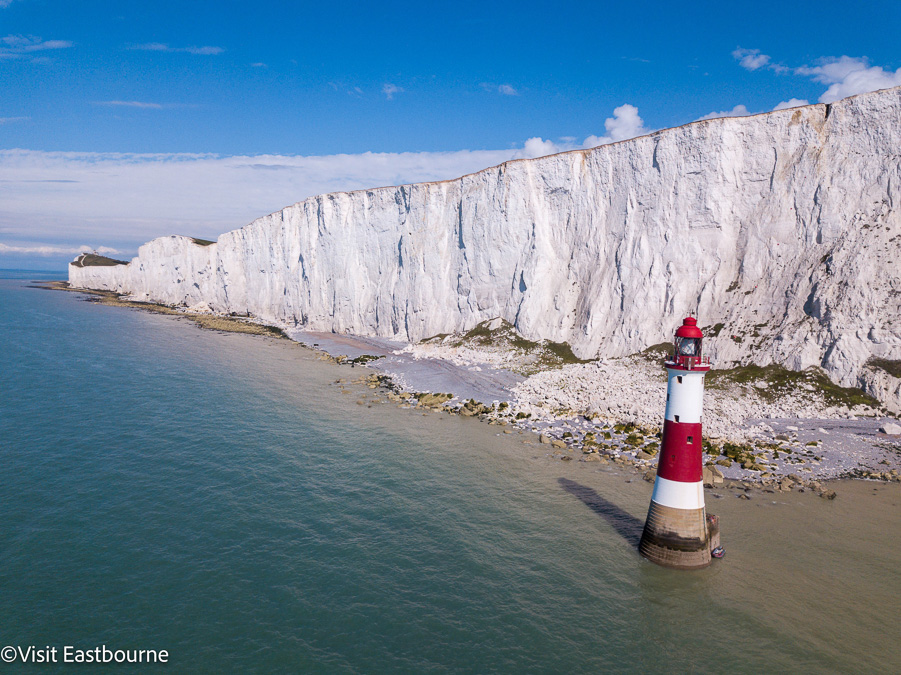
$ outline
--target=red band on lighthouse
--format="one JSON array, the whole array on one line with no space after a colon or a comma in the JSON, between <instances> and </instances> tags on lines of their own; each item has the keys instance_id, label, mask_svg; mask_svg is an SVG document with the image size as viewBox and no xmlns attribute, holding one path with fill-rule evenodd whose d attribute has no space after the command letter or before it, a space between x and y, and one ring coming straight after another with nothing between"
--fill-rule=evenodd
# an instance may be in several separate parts
<instances>
[{"instance_id":1,"label":"red band on lighthouse","mask_svg":"<svg viewBox=\"0 0 901 675\"><path fill-rule=\"evenodd\" d=\"M657 475L668 480L684 482L698 482L702 480L702 466L701 439L702 427L700 423L678 423L665 419Z\"/></svg>"}]
</instances>

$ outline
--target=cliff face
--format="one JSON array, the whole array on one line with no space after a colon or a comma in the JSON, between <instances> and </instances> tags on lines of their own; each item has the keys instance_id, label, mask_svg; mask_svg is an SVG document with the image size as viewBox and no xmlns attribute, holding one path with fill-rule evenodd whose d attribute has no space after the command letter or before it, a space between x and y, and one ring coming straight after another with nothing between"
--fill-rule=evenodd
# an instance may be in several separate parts
<instances>
[{"instance_id":1,"label":"cliff face","mask_svg":"<svg viewBox=\"0 0 901 675\"><path fill-rule=\"evenodd\" d=\"M578 356L623 355L669 339L682 317L694 310L705 325L725 324L719 336L708 341L719 365L778 362L796 369L818 364L843 386L862 386L895 409L901 409L901 380L864 364L872 357L901 358L901 87L839 101L747 117L699 122L608 146L507 163L456 180L315 196L222 236L210 246L182 236L151 240L128 265L69 267L70 283L80 287L114 290L165 303L191 305L204 301L215 311L243 313L313 329L416 340L437 334L468 329L487 318L504 317L527 337L569 342Z\"/></svg>"}]
</instances>

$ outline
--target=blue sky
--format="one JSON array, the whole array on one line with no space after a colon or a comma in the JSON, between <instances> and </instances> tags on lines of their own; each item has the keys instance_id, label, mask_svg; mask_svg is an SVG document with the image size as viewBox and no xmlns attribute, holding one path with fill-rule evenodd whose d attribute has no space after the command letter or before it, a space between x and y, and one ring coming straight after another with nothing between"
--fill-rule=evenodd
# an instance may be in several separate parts
<instances>
[{"instance_id":1,"label":"blue sky","mask_svg":"<svg viewBox=\"0 0 901 675\"><path fill-rule=\"evenodd\" d=\"M607 142L721 113L762 112L784 103L815 102L901 82L897 34L901 24L900 2L755 2L724 9L729 3L376 2L103 2L91 0L0 0L0 268L32 261L59 265L75 247L107 245L129 256L144 239L177 231L212 236L317 192L450 177L511 158ZM97 173L110 177L107 195Z\"/></svg>"}]
</instances>

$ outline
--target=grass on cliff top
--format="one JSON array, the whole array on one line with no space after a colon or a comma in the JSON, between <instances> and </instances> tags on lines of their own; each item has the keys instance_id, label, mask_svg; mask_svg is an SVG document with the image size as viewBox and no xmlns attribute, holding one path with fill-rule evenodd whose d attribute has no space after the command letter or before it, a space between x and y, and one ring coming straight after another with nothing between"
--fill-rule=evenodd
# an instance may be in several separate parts
<instances>
[{"instance_id":1,"label":"grass on cliff top","mask_svg":"<svg viewBox=\"0 0 901 675\"><path fill-rule=\"evenodd\" d=\"M648 347L637 355L660 367L659 371L655 371L659 379L666 380L667 376L664 364L668 357L671 357L674 352L674 346L672 342L664 342Z\"/></svg>"},{"instance_id":2,"label":"grass on cliff top","mask_svg":"<svg viewBox=\"0 0 901 675\"><path fill-rule=\"evenodd\" d=\"M759 396L770 403L798 391L812 387L823 394L827 404L848 406L865 405L880 408L881 404L874 398L857 388L839 386L830 380L823 370L813 367L800 371L793 371L775 363L767 366L748 365L729 369L712 369L706 377L706 386L715 389L724 389L733 384L750 385L759 382L767 384L765 388L755 388ZM673 353L673 345L668 341L644 349L640 355L654 362L661 361ZM901 362L888 362L889 367L896 367L901 374ZM868 363L877 367L883 367L872 363L873 359Z\"/></svg>"},{"instance_id":3,"label":"grass on cliff top","mask_svg":"<svg viewBox=\"0 0 901 675\"><path fill-rule=\"evenodd\" d=\"M881 408L879 401L857 388L842 387L832 382L821 368L812 367L801 371L793 371L775 363L767 366L748 365L730 369L713 369L708 374L706 380L710 388L726 388L732 384L741 384L752 385L758 382L766 382L767 388L754 388L763 399L771 402L792 394L796 391L811 388L823 394L825 401L828 405L842 405L850 407L861 405Z\"/></svg>"},{"instance_id":4,"label":"grass on cliff top","mask_svg":"<svg viewBox=\"0 0 901 675\"><path fill-rule=\"evenodd\" d=\"M107 266L125 265L129 263L125 261L117 260L104 256L93 254L84 254L71 264L76 267Z\"/></svg>"},{"instance_id":5,"label":"grass on cliff top","mask_svg":"<svg viewBox=\"0 0 901 675\"><path fill-rule=\"evenodd\" d=\"M576 357L568 343L544 340L540 341L529 340L518 333L513 325L502 319L496 318L481 322L471 330L462 335L441 334L425 339L422 343L445 343L453 347L470 347L514 352L523 357L521 363L512 365L512 369L523 374L533 374L541 371L560 367L566 364L585 363L590 361Z\"/></svg>"},{"instance_id":6,"label":"grass on cliff top","mask_svg":"<svg viewBox=\"0 0 901 675\"><path fill-rule=\"evenodd\" d=\"M200 246L209 246L215 243L214 241L197 238L191 237L193 243Z\"/></svg>"},{"instance_id":7,"label":"grass on cliff top","mask_svg":"<svg viewBox=\"0 0 901 675\"><path fill-rule=\"evenodd\" d=\"M901 360L895 360L872 357L865 363L868 367L885 371L890 375L897 378L901 378Z\"/></svg>"},{"instance_id":8,"label":"grass on cliff top","mask_svg":"<svg viewBox=\"0 0 901 675\"><path fill-rule=\"evenodd\" d=\"M661 361L674 353L674 346L672 342L663 342L651 346L640 352L639 355L642 356L651 361Z\"/></svg>"}]
</instances>

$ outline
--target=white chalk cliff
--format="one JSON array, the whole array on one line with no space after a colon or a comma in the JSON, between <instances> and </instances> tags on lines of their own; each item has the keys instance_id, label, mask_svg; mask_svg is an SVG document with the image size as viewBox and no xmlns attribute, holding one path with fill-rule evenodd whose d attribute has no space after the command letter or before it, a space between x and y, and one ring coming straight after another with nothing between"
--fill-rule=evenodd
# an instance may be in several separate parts
<instances>
[{"instance_id":1,"label":"white chalk cliff","mask_svg":"<svg viewBox=\"0 0 901 675\"><path fill-rule=\"evenodd\" d=\"M866 364L872 357L901 360L901 87L838 101L746 117L702 121L610 145L534 159L511 161L455 180L314 196L224 235L209 246L181 236L153 239L127 266L69 266L69 282L78 287L112 290L167 304L191 306L205 301L214 311L248 313L265 320L313 329L416 341L440 333L465 330L486 319L502 316L527 337L569 342L581 357L625 355L669 339L682 317L692 310L706 326L726 326L708 343L720 365L777 362L794 369L820 365L842 386L861 386L895 410L901 410L901 379Z\"/></svg>"}]
</instances>

